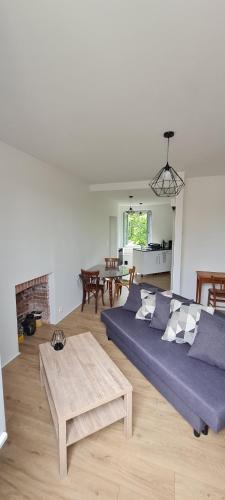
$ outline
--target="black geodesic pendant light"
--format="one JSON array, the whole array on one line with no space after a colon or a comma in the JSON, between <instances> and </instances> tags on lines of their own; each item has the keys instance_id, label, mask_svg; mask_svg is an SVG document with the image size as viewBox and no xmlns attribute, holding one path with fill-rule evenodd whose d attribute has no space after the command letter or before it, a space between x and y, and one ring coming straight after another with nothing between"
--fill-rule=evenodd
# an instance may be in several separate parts
<instances>
[{"instance_id":1,"label":"black geodesic pendant light","mask_svg":"<svg viewBox=\"0 0 225 500\"><path fill-rule=\"evenodd\" d=\"M154 193L159 197L172 197L177 196L185 185L182 179L174 169L170 166L168 162L169 146L169 141L174 135L174 131L168 131L164 133L164 137L168 140L167 149L167 161L166 166L161 169L154 178L150 185Z\"/></svg>"}]
</instances>

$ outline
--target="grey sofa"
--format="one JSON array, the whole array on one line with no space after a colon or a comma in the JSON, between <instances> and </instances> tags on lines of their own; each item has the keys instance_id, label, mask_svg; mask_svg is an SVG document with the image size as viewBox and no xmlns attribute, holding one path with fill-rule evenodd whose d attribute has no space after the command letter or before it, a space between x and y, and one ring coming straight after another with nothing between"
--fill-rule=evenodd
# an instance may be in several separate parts
<instances>
[{"instance_id":1,"label":"grey sofa","mask_svg":"<svg viewBox=\"0 0 225 500\"><path fill-rule=\"evenodd\" d=\"M187 352L190 347L186 344L179 344L161 341L162 332L151 328L148 321L135 320L135 313L120 307L104 310L101 315L101 319L105 325L107 335L127 357L193 427L195 436L199 437L201 432L207 435L209 427L218 433L225 425L225 371L187 356Z\"/></svg>"}]
</instances>

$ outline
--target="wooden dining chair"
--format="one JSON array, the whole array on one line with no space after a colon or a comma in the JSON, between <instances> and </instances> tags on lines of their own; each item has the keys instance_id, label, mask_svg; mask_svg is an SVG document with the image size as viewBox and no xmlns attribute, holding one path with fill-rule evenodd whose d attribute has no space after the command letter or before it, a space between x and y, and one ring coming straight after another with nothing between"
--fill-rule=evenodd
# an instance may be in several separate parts
<instances>
[{"instance_id":1,"label":"wooden dining chair","mask_svg":"<svg viewBox=\"0 0 225 500\"><path fill-rule=\"evenodd\" d=\"M104 284L100 283L99 271L86 271L82 269L81 270L80 277L82 282L83 288L83 296L82 300L81 311L83 312L84 305L86 304L86 299L88 295L88 303L90 303L90 296L93 295L95 299L95 313L97 313L98 299L99 290L101 292L102 302L103 306L104 304Z\"/></svg>"},{"instance_id":2,"label":"wooden dining chair","mask_svg":"<svg viewBox=\"0 0 225 500\"><path fill-rule=\"evenodd\" d=\"M119 267L119 258L113 257L109 257L105 258L105 260L106 268L114 268Z\"/></svg>"},{"instance_id":3,"label":"wooden dining chair","mask_svg":"<svg viewBox=\"0 0 225 500\"><path fill-rule=\"evenodd\" d=\"M219 308L225 308L225 283L224 279L219 279L221 278L216 279L216 283L214 278L213 278L214 282L213 281L212 286L208 291L208 305L212 305L215 309L218 305Z\"/></svg>"},{"instance_id":4,"label":"wooden dining chair","mask_svg":"<svg viewBox=\"0 0 225 500\"><path fill-rule=\"evenodd\" d=\"M136 269L134 265L133 267L129 269L129 279L127 280L124 279L116 280L115 283L114 298L116 295L118 300L119 294L121 295L122 291L122 287L124 286L129 290L134 281L135 271Z\"/></svg>"},{"instance_id":5,"label":"wooden dining chair","mask_svg":"<svg viewBox=\"0 0 225 500\"><path fill-rule=\"evenodd\" d=\"M119 258L113 257L108 257L104 259L106 260L105 261L106 269L114 269L118 267L119 267ZM109 287L109 282L110 278L105 278L105 280L107 291Z\"/></svg>"}]
</instances>

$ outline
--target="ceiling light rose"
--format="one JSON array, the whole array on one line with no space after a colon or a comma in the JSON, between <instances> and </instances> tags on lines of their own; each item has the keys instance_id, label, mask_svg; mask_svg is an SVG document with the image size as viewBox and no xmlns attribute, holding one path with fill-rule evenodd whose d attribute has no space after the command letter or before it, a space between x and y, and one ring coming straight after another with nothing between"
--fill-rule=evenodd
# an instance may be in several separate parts
<instances>
[{"instance_id":1,"label":"ceiling light rose","mask_svg":"<svg viewBox=\"0 0 225 500\"><path fill-rule=\"evenodd\" d=\"M149 183L154 193L159 197L172 197L177 196L185 185L182 179L174 169L170 166L168 162L169 148L169 141L174 135L174 131L166 131L163 136L168 140L167 147L167 162L165 166L158 172L151 183Z\"/></svg>"}]
</instances>

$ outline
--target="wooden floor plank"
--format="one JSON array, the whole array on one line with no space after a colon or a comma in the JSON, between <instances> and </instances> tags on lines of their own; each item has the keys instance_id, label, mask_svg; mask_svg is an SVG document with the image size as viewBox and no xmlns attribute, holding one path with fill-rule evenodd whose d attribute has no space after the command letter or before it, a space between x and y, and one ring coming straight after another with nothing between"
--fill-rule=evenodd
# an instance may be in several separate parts
<instances>
[{"instance_id":1,"label":"wooden floor plank","mask_svg":"<svg viewBox=\"0 0 225 500\"><path fill-rule=\"evenodd\" d=\"M190 478L184 475L175 474L175 500L225 500L225 491L214 487L208 486L210 485L196 480L190 480Z\"/></svg>"}]
</instances>

